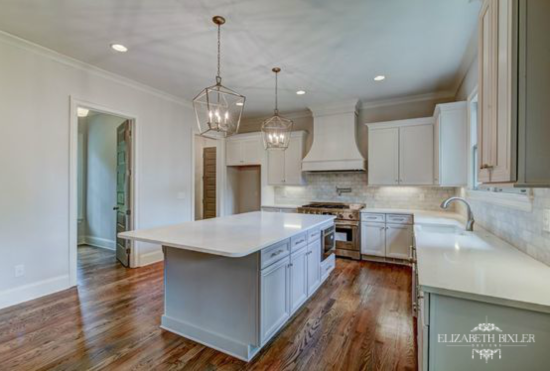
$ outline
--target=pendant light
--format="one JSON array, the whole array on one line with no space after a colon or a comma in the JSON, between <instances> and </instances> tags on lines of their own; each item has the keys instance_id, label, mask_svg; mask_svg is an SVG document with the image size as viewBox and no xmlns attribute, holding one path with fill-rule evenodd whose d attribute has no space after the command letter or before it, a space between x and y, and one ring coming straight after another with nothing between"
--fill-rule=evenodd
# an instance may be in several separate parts
<instances>
[{"instance_id":1,"label":"pendant light","mask_svg":"<svg viewBox=\"0 0 550 371\"><path fill-rule=\"evenodd\" d=\"M278 67L276 67L271 70L275 73L275 108L273 116L262 123L262 134L264 146L266 150L286 150L289 145L293 122L279 115L278 106L278 73L282 70Z\"/></svg>"},{"instance_id":2,"label":"pendant light","mask_svg":"<svg viewBox=\"0 0 550 371\"><path fill-rule=\"evenodd\" d=\"M220 16L215 16L212 20L218 29L217 71L216 84L206 88L202 91L193 99L193 103L199 132L199 135L209 138L216 139L226 138L237 133L239 128L242 113L245 101L245 97L222 85L222 80L220 71L221 51L221 26L225 23L225 19Z\"/></svg>"}]
</instances>

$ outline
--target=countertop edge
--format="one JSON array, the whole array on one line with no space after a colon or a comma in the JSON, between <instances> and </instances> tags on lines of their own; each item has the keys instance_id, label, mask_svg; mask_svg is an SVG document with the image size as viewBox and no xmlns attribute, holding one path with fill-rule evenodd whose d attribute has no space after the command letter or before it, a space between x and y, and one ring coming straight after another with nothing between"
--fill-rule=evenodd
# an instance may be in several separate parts
<instances>
[{"instance_id":1,"label":"countertop edge","mask_svg":"<svg viewBox=\"0 0 550 371\"><path fill-rule=\"evenodd\" d=\"M334 216L326 215L329 219L314 224L305 229L301 229L287 236L268 242L245 252L235 253L228 253L217 250L211 250L201 247L186 245L181 245L173 243L150 239L142 237L124 235L128 232L121 232L116 236L124 239L149 243L174 248L220 256L235 258L241 258L255 253L284 240L289 239L299 234L307 231L313 228L319 227L330 222L332 222L337 218Z\"/></svg>"}]
</instances>

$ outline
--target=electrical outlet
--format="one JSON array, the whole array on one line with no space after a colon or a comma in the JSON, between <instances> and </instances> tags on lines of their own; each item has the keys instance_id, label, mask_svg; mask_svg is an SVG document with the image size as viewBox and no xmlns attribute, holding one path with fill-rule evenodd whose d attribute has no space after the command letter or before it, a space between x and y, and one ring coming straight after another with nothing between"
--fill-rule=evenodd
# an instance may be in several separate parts
<instances>
[{"instance_id":1,"label":"electrical outlet","mask_svg":"<svg viewBox=\"0 0 550 371\"><path fill-rule=\"evenodd\" d=\"M543 212L543 230L546 232L550 232L550 209L545 209Z\"/></svg>"},{"instance_id":2,"label":"electrical outlet","mask_svg":"<svg viewBox=\"0 0 550 371\"><path fill-rule=\"evenodd\" d=\"M23 265L16 265L15 268L15 277L21 277L25 275L25 266Z\"/></svg>"}]
</instances>

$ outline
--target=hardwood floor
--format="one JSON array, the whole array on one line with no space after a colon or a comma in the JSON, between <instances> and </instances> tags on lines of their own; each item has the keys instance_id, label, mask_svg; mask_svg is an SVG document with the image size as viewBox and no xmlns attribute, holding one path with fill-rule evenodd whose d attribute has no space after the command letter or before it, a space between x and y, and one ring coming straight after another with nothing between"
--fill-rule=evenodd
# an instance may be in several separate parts
<instances>
[{"instance_id":1,"label":"hardwood floor","mask_svg":"<svg viewBox=\"0 0 550 371\"><path fill-rule=\"evenodd\" d=\"M116 262L112 252L92 247L81 247L79 251L79 287L71 289L0 311L0 370L125 370L129 369L162 370L416 370L416 357L410 293L411 273L409 268L396 266L338 259L335 271L312 298L262 352L249 364L158 328L163 310L163 263L136 269L126 269Z\"/></svg>"}]
</instances>

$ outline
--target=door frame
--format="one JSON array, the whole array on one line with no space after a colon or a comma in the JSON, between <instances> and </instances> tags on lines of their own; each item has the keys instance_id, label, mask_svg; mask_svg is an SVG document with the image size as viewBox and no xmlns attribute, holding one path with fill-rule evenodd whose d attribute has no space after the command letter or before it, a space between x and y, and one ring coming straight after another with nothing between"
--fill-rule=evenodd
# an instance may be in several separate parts
<instances>
[{"instance_id":1,"label":"door frame","mask_svg":"<svg viewBox=\"0 0 550 371\"><path fill-rule=\"evenodd\" d=\"M69 250L69 281L71 287L77 285L77 234L78 212L77 213L78 197L77 183L78 161L78 123L77 108L85 108L94 111L121 117L131 121L132 140L131 152L132 158L130 183L131 191L131 197L130 202L132 213L130 219L133 230L138 228L139 213L138 202L138 183L139 142L138 139L139 133L138 116L120 111L106 106L75 98L72 94L70 97L69 144ZM131 250L130 267L136 267L138 264L135 244L131 240L130 245Z\"/></svg>"}]
</instances>

